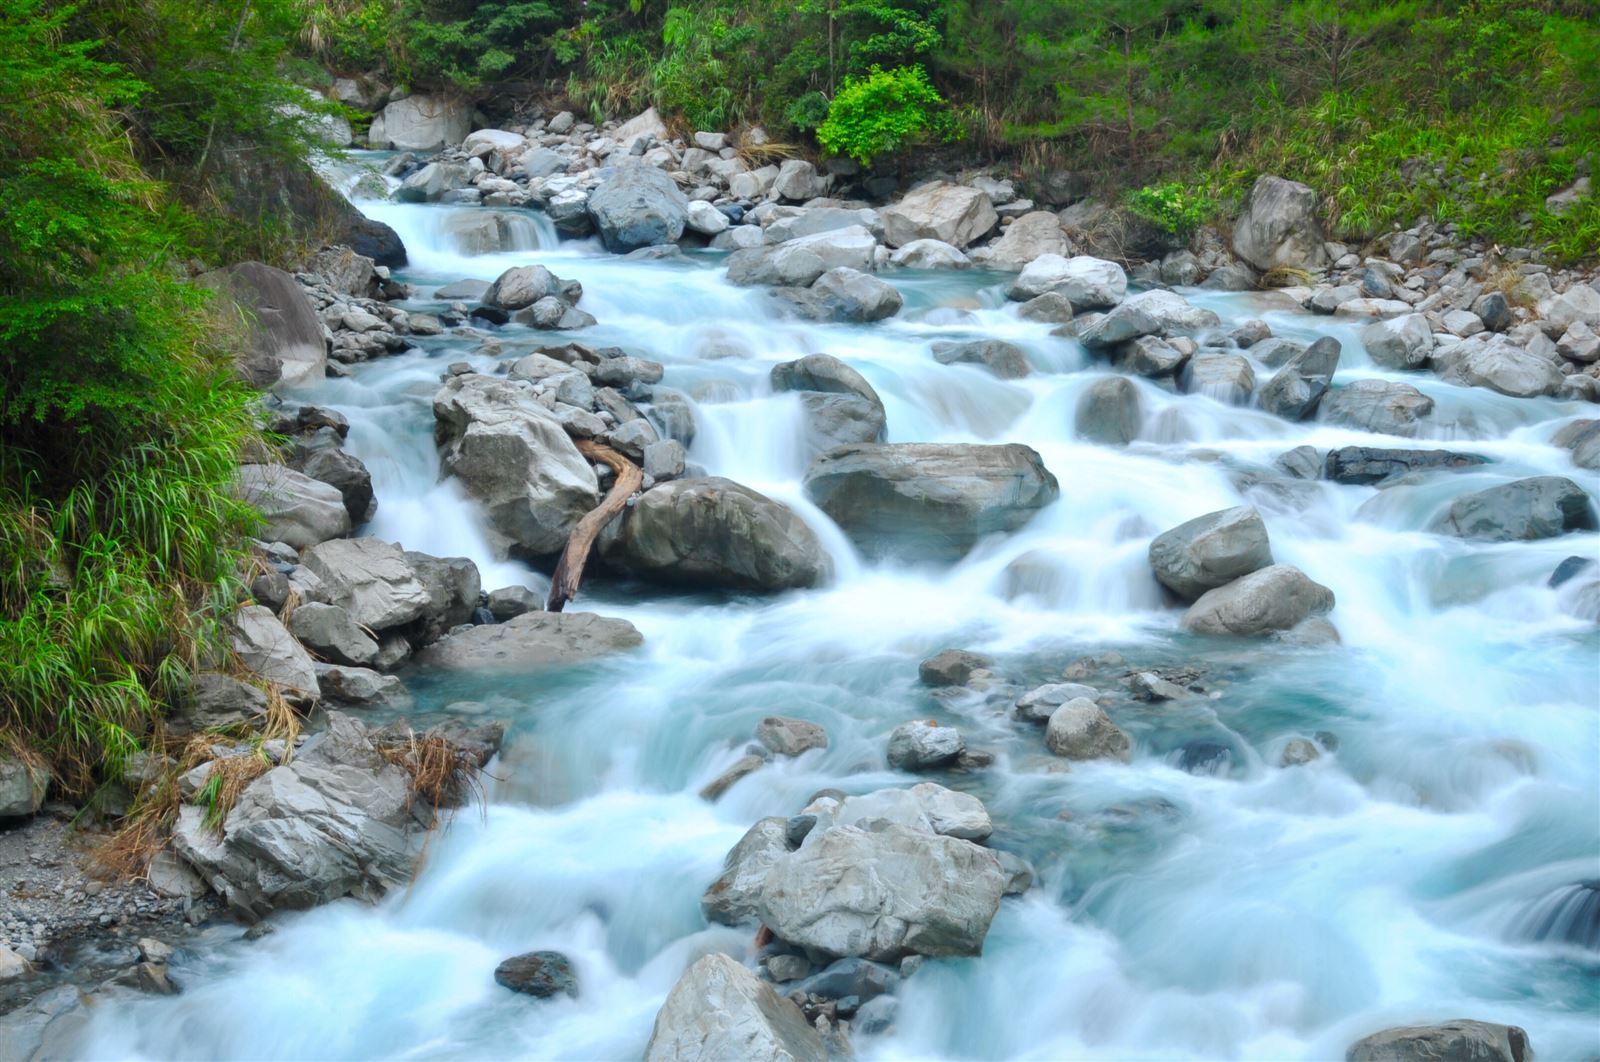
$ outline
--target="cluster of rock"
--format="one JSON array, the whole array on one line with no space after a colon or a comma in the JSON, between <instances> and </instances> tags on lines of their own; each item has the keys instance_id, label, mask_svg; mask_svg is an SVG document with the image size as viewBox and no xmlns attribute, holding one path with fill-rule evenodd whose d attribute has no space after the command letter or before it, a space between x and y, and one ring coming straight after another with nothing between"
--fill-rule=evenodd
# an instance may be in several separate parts
<instances>
[{"instance_id":1,"label":"cluster of rock","mask_svg":"<svg viewBox=\"0 0 1600 1062\"><path fill-rule=\"evenodd\" d=\"M981 801L930 782L853 796L825 790L792 817L761 819L728 854L721 875L707 888L701 904L708 921L732 926L761 924L770 940L760 949L760 977L724 955L702 959L683 976L659 1014L646 1058L724 1057L717 1047L741 1042L741 1057L823 1058L847 1042L852 1023L870 1032L880 1031L893 1020L893 993L926 957L977 955L1003 896L1020 893L1030 886L1033 872L1017 857L984 846L994 827ZM793 722L768 721L774 734L794 732Z\"/></svg>"}]
</instances>

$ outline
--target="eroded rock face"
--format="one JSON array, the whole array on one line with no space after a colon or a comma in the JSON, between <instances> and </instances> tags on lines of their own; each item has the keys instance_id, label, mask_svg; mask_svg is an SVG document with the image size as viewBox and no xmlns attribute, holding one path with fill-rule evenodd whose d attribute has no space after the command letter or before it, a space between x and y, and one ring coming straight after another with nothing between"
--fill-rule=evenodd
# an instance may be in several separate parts
<instances>
[{"instance_id":1,"label":"eroded rock face","mask_svg":"<svg viewBox=\"0 0 1600 1062\"><path fill-rule=\"evenodd\" d=\"M893 247L900 247L920 239L937 239L961 250L998 226L998 218L987 196L977 189L943 182L934 182L916 189L901 201L880 211L886 242Z\"/></svg>"},{"instance_id":2,"label":"eroded rock face","mask_svg":"<svg viewBox=\"0 0 1600 1062\"><path fill-rule=\"evenodd\" d=\"M985 534L1014 531L1059 495L1058 484L1035 451L1023 445L881 444L837 448L816 459L805 480L807 493L867 553L878 556L895 554L922 559L959 559Z\"/></svg>"},{"instance_id":3,"label":"eroded rock face","mask_svg":"<svg viewBox=\"0 0 1600 1062\"><path fill-rule=\"evenodd\" d=\"M943 956L978 955L1008 881L994 853L968 841L923 832L890 822L869 830L843 825L812 833L798 850L779 858L769 873L759 901L760 919L784 940L834 956L861 956L882 961L896 960L910 954Z\"/></svg>"},{"instance_id":4,"label":"eroded rock face","mask_svg":"<svg viewBox=\"0 0 1600 1062\"><path fill-rule=\"evenodd\" d=\"M250 605L237 610L229 624L230 642L241 663L252 672L281 687L292 696L316 699L321 693L311 657L268 608L258 605Z\"/></svg>"},{"instance_id":5,"label":"eroded rock face","mask_svg":"<svg viewBox=\"0 0 1600 1062\"><path fill-rule=\"evenodd\" d=\"M1577 483L1564 477L1538 476L1519 480L1458 497L1429 525L1429 530L1462 538L1495 541L1515 541L1553 538L1574 531L1597 529L1595 508L1588 495Z\"/></svg>"},{"instance_id":6,"label":"eroded rock face","mask_svg":"<svg viewBox=\"0 0 1600 1062\"><path fill-rule=\"evenodd\" d=\"M1266 528L1259 512L1254 507L1242 506L1204 515L1186 522L1157 536L1150 544L1149 559L1157 580L1185 600L1194 601L1205 593L1272 564L1273 559Z\"/></svg>"},{"instance_id":7,"label":"eroded rock face","mask_svg":"<svg viewBox=\"0 0 1600 1062\"><path fill-rule=\"evenodd\" d=\"M1071 244L1056 214L1049 211L1034 211L1015 219L994 242L982 251L981 264L1000 270L1019 271L1042 255L1049 254L1066 257L1072 254Z\"/></svg>"},{"instance_id":8,"label":"eroded rock face","mask_svg":"<svg viewBox=\"0 0 1600 1062\"><path fill-rule=\"evenodd\" d=\"M1408 384L1366 378L1332 390L1323 399L1318 408L1318 420L1364 430L1406 437L1416 434L1418 423L1433 412L1435 405L1433 400Z\"/></svg>"},{"instance_id":9,"label":"eroded rock face","mask_svg":"<svg viewBox=\"0 0 1600 1062\"><path fill-rule=\"evenodd\" d=\"M843 362L827 354L815 354L775 366L770 375L775 392L797 391L806 414L808 446L816 453L844 445L883 441L887 426L884 408L876 392L862 376Z\"/></svg>"},{"instance_id":10,"label":"eroded rock face","mask_svg":"<svg viewBox=\"0 0 1600 1062\"><path fill-rule=\"evenodd\" d=\"M1474 349L1455 359L1440 373L1441 378L1449 382L1488 388L1511 397L1528 397L1557 394L1565 381L1555 362L1522 349L1504 337L1497 337L1487 345Z\"/></svg>"},{"instance_id":11,"label":"eroded rock face","mask_svg":"<svg viewBox=\"0 0 1600 1062\"><path fill-rule=\"evenodd\" d=\"M227 293L244 316L251 346L238 355L238 370L246 381L256 387L293 386L311 383L323 377L327 363L327 344L320 319L300 285L290 274L258 262L246 262L201 275L200 282Z\"/></svg>"},{"instance_id":12,"label":"eroded rock face","mask_svg":"<svg viewBox=\"0 0 1600 1062\"><path fill-rule=\"evenodd\" d=\"M348 534L353 524L342 493L337 487L282 465L245 464L240 467L238 493L240 498L260 512L264 522L259 533L264 540L282 542L300 550Z\"/></svg>"},{"instance_id":13,"label":"eroded rock face","mask_svg":"<svg viewBox=\"0 0 1600 1062\"><path fill-rule=\"evenodd\" d=\"M423 616L430 606L431 595L398 545L373 538L361 538L325 543L303 552L302 563L322 581L327 603L341 607L356 624L380 632L407 624Z\"/></svg>"},{"instance_id":14,"label":"eroded rock face","mask_svg":"<svg viewBox=\"0 0 1600 1062\"><path fill-rule=\"evenodd\" d=\"M1435 449L1394 449L1352 446L1329 451L1323 463L1324 477L1333 482L1362 485L1378 483L1390 477L1417 471L1469 468L1487 463L1487 459L1479 456Z\"/></svg>"},{"instance_id":15,"label":"eroded rock face","mask_svg":"<svg viewBox=\"0 0 1600 1062\"><path fill-rule=\"evenodd\" d=\"M376 147L391 146L398 150L431 151L461 143L471 130L471 104L466 101L431 95L417 94L388 104L373 121L368 134L369 143Z\"/></svg>"},{"instance_id":16,"label":"eroded rock face","mask_svg":"<svg viewBox=\"0 0 1600 1062\"><path fill-rule=\"evenodd\" d=\"M1074 760L1125 759L1131 746L1127 735L1115 725L1100 707L1086 698L1075 698L1055 708L1047 721L1045 741L1048 748L1055 755Z\"/></svg>"},{"instance_id":17,"label":"eroded rock face","mask_svg":"<svg viewBox=\"0 0 1600 1062\"><path fill-rule=\"evenodd\" d=\"M644 1056L645 1062L719 1062L723 1060L746 1062L827 1062L828 1053L821 1036L807 1021L798 1007L729 956L711 953L696 961L677 982L659 1011Z\"/></svg>"},{"instance_id":18,"label":"eroded rock face","mask_svg":"<svg viewBox=\"0 0 1600 1062\"><path fill-rule=\"evenodd\" d=\"M559 554L578 520L599 502L599 489L594 470L575 447L558 417L535 401L532 383L469 374L452 377L433 399L443 471L458 478L481 505L493 528L526 554L544 558Z\"/></svg>"},{"instance_id":19,"label":"eroded rock face","mask_svg":"<svg viewBox=\"0 0 1600 1062\"><path fill-rule=\"evenodd\" d=\"M608 564L640 577L697 587L755 591L772 591L818 585L831 574L831 564L814 533L791 509L737 483L718 477L703 477L661 484L643 493L605 539L602 554Z\"/></svg>"},{"instance_id":20,"label":"eroded rock face","mask_svg":"<svg viewBox=\"0 0 1600 1062\"><path fill-rule=\"evenodd\" d=\"M567 666L636 648L644 642L638 630L625 620L580 612L527 612L501 624L474 626L449 635L420 652L416 659L423 666L458 672L531 672Z\"/></svg>"},{"instance_id":21,"label":"eroded rock face","mask_svg":"<svg viewBox=\"0 0 1600 1062\"><path fill-rule=\"evenodd\" d=\"M1340 343L1331 337L1322 337L1287 361L1259 392L1258 401L1262 409L1288 420L1298 421L1311 417L1316 411L1328 389L1340 358Z\"/></svg>"},{"instance_id":22,"label":"eroded rock face","mask_svg":"<svg viewBox=\"0 0 1600 1062\"><path fill-rule=\"evenodd\" d=\"M1532 1062L1534 1055L1526 1031L1519 1027L1459 1019L1438 1024L1387 1029L1364 1038L1351 1046L1346 1054L1346 1062L1524 1062Z\"/></svg>"},{"instance_id":23,"label":"eroded rock face","mask_svg":"<svg viewBox=\"0 0 1600 1062\"><path fill-rule=\"evenodd\" d=\"M1030 262L1020 273L1009 290L1009 297L1020 302L1030 300L1046 294L1058 294L1069 300L1076 313L1115 306L1125 297L1127 289L1127 275L1117 263L1083 255L1067 258L1057 254L1044 254Z\"/></svg>"},{"instance_id":24,"label":"eroded rock face","mask_svg":"<svg viewBox=\"0 0 1600 1062\"><path fill-rule=\"evenodd\" d=\"M1233 242L1235 253L1260 271L1287 267L1316 271L1329 265L1317 209L1317 194L1306 185L1269 175L1262 175L1253 187L1243 213L1234 225Z\"/></svg>"},{"instance_id":25,"label":"eroded rock face","mask_svg":"<svg viewBox=\"0 0 1600 1062\"><path fill-rule=\"evenodd\" d=\"M1374 364L1393 369L1413 369L1423 367L1434 350L1435 342L1432 330L1423 314L1409 314L1397 318L1376 322L1365 327L1360 334L1361 340Z\"/></svg>"},{"instance_id":26,"label":"eroded rock face","mask_svg":"<svg viewBox=\"0 0 1600 1062\"><path fill-rule=\"evenodd\" d=\"M772 866L792 849L787 839L787 820L781 817L768 817L756 822L725 857L723 872L707 889L700 902L707 920L727 925L739 925L756 921L760 894Z\"/></svg>"},{"instance_id":27,"label":"eroded rock face","mask_svg":"<svg viewBox=\"0 0 1600 1062\"><path fill-rule=\"evenodd\" d=\"M1076 408L1075 429L1078 436L1094 443L1111 446L1125 445L1138 437L1143 421L1143 410L1137 387L1125 377L1113 376L1095 382L1080 397Z\"/></svg>"},{"instance_id":28,"label":"eroded rock face","mask_svg":"<svg viewBox=\"0 0 1600 1062\"><path fill-rule=\"evenodd\" d=\"M1315 582L1294 566L1278 564L1261 569L1203 594L1185 614L1182 620L1183 629L1202 634L1252 636L1290 630L1306 619L1330 611L1335 604L1332 590Z\"/></svg>"}]
</instances>

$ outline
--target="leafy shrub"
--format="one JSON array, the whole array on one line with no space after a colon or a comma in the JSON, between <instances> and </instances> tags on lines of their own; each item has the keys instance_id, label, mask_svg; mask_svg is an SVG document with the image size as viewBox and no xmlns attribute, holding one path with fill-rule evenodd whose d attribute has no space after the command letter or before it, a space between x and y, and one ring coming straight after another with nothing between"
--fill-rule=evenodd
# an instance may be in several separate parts
<instances>
[{"instance_id":1,"label":"leafy shrub","mask_svg":"<svg viewBox=\"0 0 1600 1062\"><path fill-rule=\"evenodd\" d=\"M816 131L817 139L829 153L844 154L865 165L916 144L954 137L957 128L943 98L931 84L924 69L919 65L886 70L875 67L865 77L848 79L831 102L826 118Z\"/></svg>"},{"instance_id":2,"label":"leafy shrub","mask_svg":"<svg viewBox=\"0 0 1600 1062\"><path fill-rule=\"evenodd\" d=\"M1124 200L1132 213L1157 225L1186 242L1215 212L1216 204L1209 196L1199 192L1192 192L1180 182L1168 182L1162 184L1142 187L1128 192Z\"/></svg>"}]
</instances>

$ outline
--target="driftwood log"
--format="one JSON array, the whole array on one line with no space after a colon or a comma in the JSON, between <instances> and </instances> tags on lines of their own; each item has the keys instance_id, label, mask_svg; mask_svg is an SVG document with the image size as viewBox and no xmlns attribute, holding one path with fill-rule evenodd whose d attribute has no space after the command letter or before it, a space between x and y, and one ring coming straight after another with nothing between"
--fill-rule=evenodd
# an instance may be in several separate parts
<instances>
[{"instance_id":1,"label":"driftwood log","mask_svg":"<svg viewBox=\"0 0 1600 1062\"><path fill-rule=\"evenodd\" d=\"M623 454L609 446L591 439L575 439L575 446L586 459L600 462L611 468L615 475L613 484L599 505L584 516L572 531L554 572L546 610L560 613L566 603L577 596L586 563L599 535L610 522L624 510L630 497L643 486L643 470Z\"/></svg>"}]
</instances>

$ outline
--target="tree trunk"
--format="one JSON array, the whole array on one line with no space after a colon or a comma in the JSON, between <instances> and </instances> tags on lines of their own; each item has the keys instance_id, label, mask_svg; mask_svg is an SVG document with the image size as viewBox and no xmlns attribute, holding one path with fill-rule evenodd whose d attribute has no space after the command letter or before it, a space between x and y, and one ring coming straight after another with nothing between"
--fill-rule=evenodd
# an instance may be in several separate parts
<instances>
[{"instance_id":1,"label":"tree trunk","mask_svg":"<svg viewBox=\"0 0 1600 1062\"><path fill-rule=\"evenodd\" d=\"M615 474L614 483L599 505L584 516L572 531L554 572L546 610L560 613L566 603L577 596L587 560L599 534L626 506L630 497L642 487L643 475L641 468L615 449L590 439L575 439L576 447L585 458L606 464Z\"/></svg>"}]
</instances>

